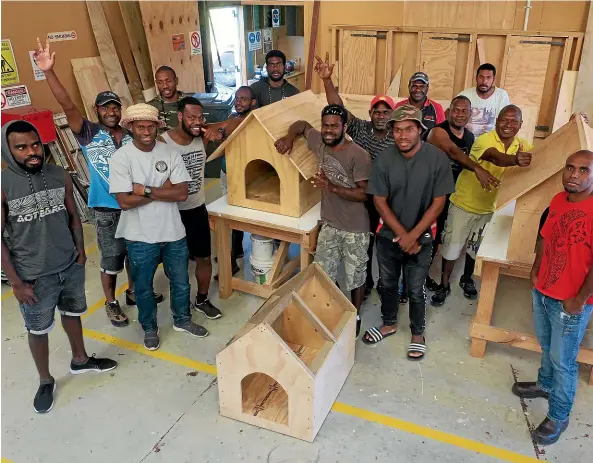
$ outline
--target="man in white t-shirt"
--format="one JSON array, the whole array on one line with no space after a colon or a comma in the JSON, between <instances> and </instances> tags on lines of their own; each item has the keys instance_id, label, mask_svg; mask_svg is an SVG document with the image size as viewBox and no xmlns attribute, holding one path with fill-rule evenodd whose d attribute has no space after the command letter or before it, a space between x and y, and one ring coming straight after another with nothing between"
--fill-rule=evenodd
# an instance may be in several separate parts
<instances>
[{"instance_id":1,"label":"man in white t-shirt","mask_svg":"<svg viewBox=\"0 0 593 463\"><path fill-rule=\"evenodd\" d=\"M476 138L481 135L493 130L499 113L505 107L510 104L510 99L506 91L500 88L495 87L494 83L496 74L496 70L495 66L489 63L484 63L478 67L476 78L476 87L469 88L462 91L459 95L465 96L470 100L472 112L470 122L465 127L472 132Z\"/></svg>"},{"instance_id":2,"label":"man in white t-shirt","mask_svg":"<svg viewBox=\"0 0 593 463\"><path fill-rule=\"evenodd\" d=\"M170 297L175 331L183 331L197 337L204 337L209 333L205 328L192 322L190 307L190 290L188 270L188 250L185 231L177 203L188 199L188 184L192 179L188 173L181 155L162 142L156 141L158 127L163 125L158 116L158 109L146 104L139 104L128 107L126 116L121 120L121 125L132 132L133 141L117 150L110 160L110 193L115 195L122 211L115 238L125 238L135 288L139 322L145 332L144 345L147 350L156 350L160 345L157 318L157 306L153 289L153 279L159 263L163 262L165 273L170 281Z\"/></svg>"},{"instance_id":3,"label":"man in white t-shirt","mask_svg":"<svg viewBox=\"0 0 593 463\"><path fill-rule=\"evenodd\" d=\"M178 102L178 125L162 135L166 144L181 155L191 179L188 185L188 198L178 204L182 221L186 231L190 259L196 262L195 275L198 289L194 305L195 310L202 313L209 319L217 319L222 316L221 311L209 301L208 294L212 273L210 231L204 186L204 177L206 154L202 135L206 130L206 119L203 113L202 103L194 97L185 97Z\"/></svg>"}]
</instances>

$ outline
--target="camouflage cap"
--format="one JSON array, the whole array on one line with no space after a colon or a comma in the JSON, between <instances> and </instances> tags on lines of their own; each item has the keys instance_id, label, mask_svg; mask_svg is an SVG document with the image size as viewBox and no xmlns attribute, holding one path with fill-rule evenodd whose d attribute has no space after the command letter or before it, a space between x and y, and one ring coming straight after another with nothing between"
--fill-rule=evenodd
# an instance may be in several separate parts
<instances>
[{"instance_id":1,"label":"camouflage cap","mask_svg":"<svg viewBox=\"0 0 593 463\"><path fill-rule=\"evenodd\" d=\"M390 123L400 122L408 120L416 121L419 123L423 130L427 129L423 122L422 111L414 106L407 104L399 107L394 110L390 119Z\"/></svg>"}]
</instances>

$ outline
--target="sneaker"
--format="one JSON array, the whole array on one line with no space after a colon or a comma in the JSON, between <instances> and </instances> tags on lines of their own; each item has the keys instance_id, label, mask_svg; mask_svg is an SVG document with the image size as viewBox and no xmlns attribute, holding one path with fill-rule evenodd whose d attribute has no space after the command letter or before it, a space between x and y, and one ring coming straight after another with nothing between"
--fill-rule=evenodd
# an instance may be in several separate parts
<instances>
[{"instance_id":1,"label":"sneaker","mask_svg":"<svg viewBox=\"0 0 593 463\"><path fill-rule=\"evenodd\" d=\"M240 268L237 264L236 266L232 268L232 274L233 276L239 272L240 270ZM219 276L218 274L214 276L214 280L217 281L219 280Z\"/></svg>"},{"instance_id":2,"label":"sneaker","mask_svg":"<svg viewBox=\"0 0 593 463\"><path fill-rule=\"evenodd\" d=\"M436 281L429 277L428 276L425 282L425 286L427 290L433 292L437 291L440 286Z\"/></svg>"},{"instance_id":3,"label":"sneaker","mask_svg":"<svg viewBox=\"0 0 593 463\"><path fill-rule=\"evenodd\" d=\"M126 305L131 306L135 306L136 304L136 300L135 293L128 290L125 291L126 297ZM154 293L154 296L157 304L163 302L164 298L163 294L159 293Z\"/></svg>"},{"instance_id":4,"label":"sneaker","mask_svg":"<svg viewBox=\"0 0 593 463\"><path fill-rule=\"evenodd\" d=\"M112 302L105 302L105 308L106 314L112 325L119 327L123 327L128 325L129 321L127 317L121 308L117 300Z\"/></svg>"},{"instance_id":5,"label":"sneaker","mask_svg":"<svg viewBox=\"0 0 593 463\"><path fill-rule=\"evenodd\" d=\"M144 347L148 350L152 351L153 350L157 350L160 346L159 332L158 328L155 330L146 331L144 337Z\"/></svg>"},{"instance_id":6,"label":"sneaker","mask_svg":"<svg viewBox=\"0 0 593 463\"><path fill-rule=\"evenodd\" d=\"M475 287L475 284L472 278L464 279L462 276L459 283L460 287L463 289L463 293L464 297L468 299L473 300L477 298L478 293Z\"/></svg>"},{"instance_id":7,"label":"sneaker","mask_svg":"<svg viewBox=\"0 0 593 463\"><path fill-rule=\"evenodd\" d=\"M56 390L56 382L52 378L52 382L48 383L40 384L40 385L34 398L33 406L36 413L45 413L49 412L52 408L54 403L54 394Z\"/></svg>"},{"instance_id":8,"label":"sneaker","mask_svg":"<svg viewBox=\"0 0 593 463\"><path fill-rule=\"evenodd\" d=\"M75 374L81 374L89 372L105 372L113 370L117 367L117 362L113 360L106 358L96 358L94 353L84 364L75 364L72 360L70 366L70 373Z\"/></svg>"},{"instance_id":9,"label":"sneaker","mask_svg":"<svg viewBox=\"0 0 593 463\"><path fill-rule=\"evenodd\" d=\"M189 320L181 325L173 325L173 330L180 332L187 332L193 336L202 338L208 336L209 332L202 326L195 323Z\"/></svg>"},{"instance_id":10,"label":"sneaker","mask_svg":"<svg viewBox=\"0 0 593 463\"><path fill-rule=\"evenodd\" d=\"M440 284L437 289L431 298L431 305L435 307L439 307L444 304L447 297L451 294L451 290L450 285L446 287Z\"/></svg>"},{"instance_id":11,"label":"sneaker","mask_svg":"<svg viewBox=\"0 0 593 463\"><path fill-rule=\"evenodd\" d=\"M207 299L203 303L198 303L196 298L194 306L195 310L204 314L207 318L212 320L221 318L222 314L220 310L216 307Z\"/></svg>"}]
</instances>

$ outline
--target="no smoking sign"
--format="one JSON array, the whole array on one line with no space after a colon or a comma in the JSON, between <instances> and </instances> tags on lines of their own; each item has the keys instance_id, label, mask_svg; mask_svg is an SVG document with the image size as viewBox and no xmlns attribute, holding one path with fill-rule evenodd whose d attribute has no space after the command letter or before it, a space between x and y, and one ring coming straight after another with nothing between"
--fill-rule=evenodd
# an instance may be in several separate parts
<instances>
[{"instance_id":1,"label":"no smoking sign","mask_svg":"<svg viewBox=\"0 0 593 463\"><path fill-rule=\"evenodd\" d=\"M201 55L202 53L202 47L201 36L199 31L195 31L191 33L190 37L191 51L191 55Z\"/></svg>"}]
</instances>

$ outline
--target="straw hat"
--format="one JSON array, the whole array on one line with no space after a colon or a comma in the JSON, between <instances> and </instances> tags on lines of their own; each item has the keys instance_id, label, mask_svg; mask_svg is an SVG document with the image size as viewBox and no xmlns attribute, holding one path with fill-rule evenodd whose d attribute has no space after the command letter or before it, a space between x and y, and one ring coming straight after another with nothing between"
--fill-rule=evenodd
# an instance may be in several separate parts
<instances>
[{"instance_id":1,"label":"straw hat","mask_svg":"<svg viewBox=\"0 0 593 463\"><path fill-rule=\"evenodd\" d=\"M121 120L120 125L126 129L130 129L131 123L135 121L149 121L156 122L159 128L166 126L165 122L160 120L158 110L149 104L141 103L140 104L130 105L125 111L125 113Z\"/></svg>"}]
</instances>

